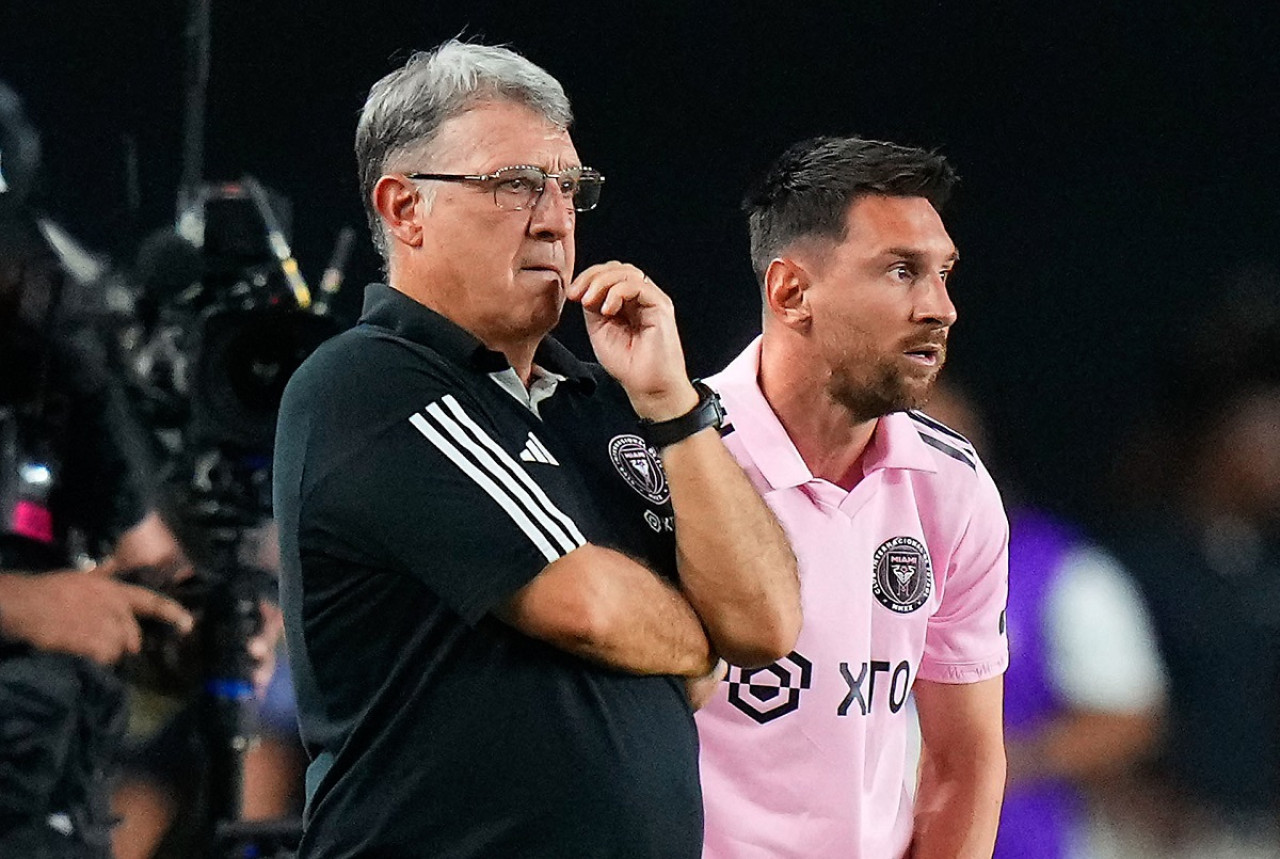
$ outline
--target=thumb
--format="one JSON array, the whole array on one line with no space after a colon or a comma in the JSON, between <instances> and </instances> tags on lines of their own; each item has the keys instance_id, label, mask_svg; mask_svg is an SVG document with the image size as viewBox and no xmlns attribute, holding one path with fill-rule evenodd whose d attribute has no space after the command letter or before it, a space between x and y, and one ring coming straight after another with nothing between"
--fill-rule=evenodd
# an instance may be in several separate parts
<instances>
[{"instance_id":1,"label":"thumb","mask_svg":"<svg viewBox=\"0 0 1280 859\"><path fill-rule=\"evenodd\" d=\"M113 556L102 560L86 570L89 574L103 578L113 578L120 570L118 563Z\"/></svg>"}]
</instances>

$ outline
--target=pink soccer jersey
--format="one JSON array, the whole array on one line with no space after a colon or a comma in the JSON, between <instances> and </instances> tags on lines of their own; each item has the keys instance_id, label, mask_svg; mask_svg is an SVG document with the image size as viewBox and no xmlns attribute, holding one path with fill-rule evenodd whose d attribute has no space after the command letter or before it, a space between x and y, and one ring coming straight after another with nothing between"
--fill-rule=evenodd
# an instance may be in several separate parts
<instances>
[{"instance_id":1,"label":"pink soccer jersey","mask_svg":"<svg viewBox=\"0 0 1280 859\"><path fill-rule=\"evenodd\" d=\"M849 492L813 476L758 388L759 340L709 382L721 394L732 430L724 440L787 531L799 561L804 623L795 651L763 670L733 667L711 701L697 715L706 821L706 859L894 859L903 855L911 838L912 808L908 787L916 773L907 771L908 696L916 677L947 683L972 683L1000 675L1009 661L1003 616L1007 591L1007 522L996 487L967 441L935 421L912 411L881 418L867 453L864 478Z\"/></svg>"}]
</instances>

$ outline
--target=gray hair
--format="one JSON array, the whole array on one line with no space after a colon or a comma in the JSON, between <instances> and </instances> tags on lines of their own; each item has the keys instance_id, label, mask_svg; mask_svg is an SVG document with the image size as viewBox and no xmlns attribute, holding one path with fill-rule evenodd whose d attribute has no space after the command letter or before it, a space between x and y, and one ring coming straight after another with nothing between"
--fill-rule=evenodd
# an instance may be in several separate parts
<instances>
[{"instance_id":1,"label":"gray hair","mask_svg":"<svg viewBox=\"0 0 1280 859\"><path fill-rule=\"evenodd\" d=\"M405 64L373 85L359 117L355 143L360 187L374 243L385 261L388 256L388 238L371 196L375 185L390 165L408 155L424 159L444 123L484 102L507 101L526 106L558 127L568 128L573 118L568 98L559 82L543 69L510 49L450 39L432 50L414 53ZM423 192L429 205L431 191Z\"/></svg>"}]
</instances>

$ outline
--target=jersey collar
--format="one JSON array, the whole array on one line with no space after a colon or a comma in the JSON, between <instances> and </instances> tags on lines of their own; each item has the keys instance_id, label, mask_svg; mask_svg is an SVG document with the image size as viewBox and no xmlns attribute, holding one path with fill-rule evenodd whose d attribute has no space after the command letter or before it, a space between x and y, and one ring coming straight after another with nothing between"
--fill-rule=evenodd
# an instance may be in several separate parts
<instances>
[{"instance_id":1,"label":"jersey collar","mask_svg":"<svg viewBox=\"0 0 1280 859\"><path fill-rule=\"evenodd\" d=\"M798 487L816 480L760 390L758 381L761 337L757 337L740 355L721 372L707 380L721 395L729 422L755 466L773 489ZM921 439L910 417L904 413L895 413L880 419L873 435L864 466L866 475L881 469L903 469L930 472L936 472L936 457Z\"/></svg>"},{"instance_id":2,"label":"jersey collar","mask_svg":"<svg viewBox=\"0 0 1280 859\"><path fill-rule=\"evenodd\" d=\"M374 283L366 287L362 313L358 324L368 324L387 329L398 336L432 349L454 363L489 374L509 369L509 363L502 353L489 349L469 332L449 319L386 284ZM543 339L535 353L534 361L545 369L591 389L596 385L590 367L549 336Z\"/></svg>"}]
</instances>

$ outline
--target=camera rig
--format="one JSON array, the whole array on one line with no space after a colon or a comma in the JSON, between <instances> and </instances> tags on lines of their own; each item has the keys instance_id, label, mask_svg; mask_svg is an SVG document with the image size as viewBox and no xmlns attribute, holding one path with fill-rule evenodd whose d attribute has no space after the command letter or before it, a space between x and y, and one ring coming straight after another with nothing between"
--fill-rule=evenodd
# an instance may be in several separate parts
<instances>
[{"instance_id":1,"label":"camera rig","mask_svg":"<svg viewBox=\"0 0 1280 859\"><path fill-rule=\"evenodd\" d=\"M202 840L213 856L242 855L248 845L258 850L289 844L298 827L249 825L239 821L242 759L255 729L251 662L245 645L259 627L259 600L274 597L275 579L245 560L246 537L271 517L271 459L278 408L288 379L307 356L339 329L334 319L316 307L288 244L288 203L250 176L235 182L204 184L190 194L174 230L152 234L138 254L138 319L125 338L133 385L168 466L166 479L180 531L198 554L194 559L201 578L201 700L197 722L209 755L207 829Z\"/></svg>"}]
</instances>

